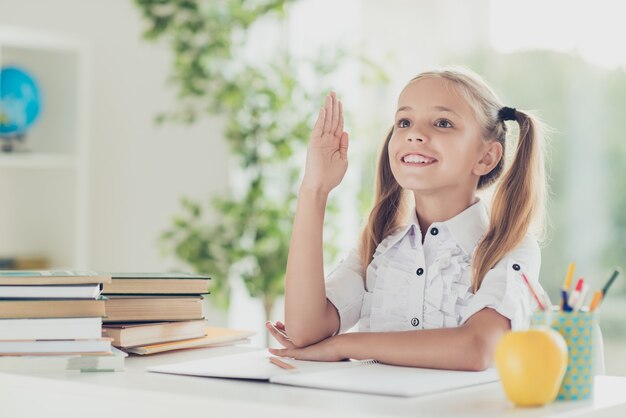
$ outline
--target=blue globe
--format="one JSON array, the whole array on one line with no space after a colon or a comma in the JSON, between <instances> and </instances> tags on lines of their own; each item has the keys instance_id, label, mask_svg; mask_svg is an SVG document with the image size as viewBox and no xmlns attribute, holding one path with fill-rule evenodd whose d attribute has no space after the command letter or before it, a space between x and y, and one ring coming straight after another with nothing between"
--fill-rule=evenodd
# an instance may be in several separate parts
<instances>
[{"instance_id":1,"label":"blue globe","mask_svg":"<svg viewBox=\"0 0 626 418\"><path fill-rule=\"evenodd\" d=\"M15 67L4 67L0 69L0 136L16 136L24 134L27 130L37 119L41 111L40 92L36 81L29 73L22 69Z\"/></svg>"}]
</instances>

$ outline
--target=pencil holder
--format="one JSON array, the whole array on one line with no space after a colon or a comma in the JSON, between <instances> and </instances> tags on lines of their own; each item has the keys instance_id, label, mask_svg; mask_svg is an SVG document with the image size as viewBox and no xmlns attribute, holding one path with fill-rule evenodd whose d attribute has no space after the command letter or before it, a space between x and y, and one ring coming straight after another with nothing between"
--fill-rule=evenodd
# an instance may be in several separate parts
<instances>
[{"instance_id":1,"label":"pencil holder","mask_svg":"<svg viewBox=\"0 0 626 418\"><path fill-rule=\"evenodd\" d=\"M539 311L534 314L531 321L532 326L545 325L547 321L551 322L551 326L564 337L568 348L568 361L565 375L557 396L557 400L583 400L588 399L593 395L594 375L593 353L594 347L593 329L597 326L597 317L595 311L570 311L554 310L546 315L545 311Z\"/></svg>"}]
</instances>

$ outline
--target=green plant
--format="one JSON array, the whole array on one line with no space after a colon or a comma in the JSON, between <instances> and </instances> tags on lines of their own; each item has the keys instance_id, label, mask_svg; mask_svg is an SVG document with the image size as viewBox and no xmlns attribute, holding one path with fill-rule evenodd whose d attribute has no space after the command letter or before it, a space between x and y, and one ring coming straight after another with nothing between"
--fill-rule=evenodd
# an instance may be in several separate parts
<instances>
[{"instance_id":1,"label":"green plant","mask_svg":"<svg viewBox=\"0 0 626 418\"><path fill-rule=\"evenodd\" d=\"M191 123L208 114L221 114L227 119L225 135L239 168L235 174L245 179L246 188L229 196L212 199L211 207L217 214L216 222L208 222L202 205L186 198L182 199L183 212L161 236L166 251L172 252L196 271L210 273L214 279L211 290L213 303L226 308L229 298L228 278L231 273L242 277L251 296L262 299L267 319L277 297L284 293L284 276L298 185L302 166L297 157L304 154L309 134L323 96L328 90L328 78L346 61L359 59L343 50L326 51L315 59L296 59L279 47L271 62L248 62L241 52L247 40L246 32L254 22L262 18L281 19L290 0L268 0L264 1L228 0L205 2L189 0L135 0L149 26L144 35L150 40L166 39L174 52L174 66L170 81L177 89L178 107L156 118L161 122ZM297 77L303 70L311 73L318 84L305 87ZM371 78L374 73L379 79L382 73L366 60L359 60L375 71L363 76ZM325 252L331 259L337 254L333 245L326 245ZM329 219L333 216L335 206L330 202Z\"/></svg>"}]
</instances>

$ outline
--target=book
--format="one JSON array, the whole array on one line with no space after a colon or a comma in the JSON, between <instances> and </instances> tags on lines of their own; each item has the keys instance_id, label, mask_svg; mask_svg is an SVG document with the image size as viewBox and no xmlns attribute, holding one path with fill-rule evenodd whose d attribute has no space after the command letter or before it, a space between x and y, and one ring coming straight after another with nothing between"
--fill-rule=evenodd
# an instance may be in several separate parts
<instances>
[{"instance_id":1,"label":"book","mask_svg":"<svg viewBox=\"0 0 626 418\"><path fill-rule=\"evenodd\" d=\"M0 318L46 318L89 317L101 317L105 316L105 302L103 296L98 299L90 300L68 299L58 299L16 300L0 300Z\"/></svg>"},{"instance_id":2,"label":"book","mask_svg":"<svg viewBox=\"0 0 626 418\"><path fill-rule=\"evenodd\" d=\"M118 295L107 295L106 306L106 317L103 321L106 323L111 322L123 322L172 321L193 320L204 319L203 306L203 298L200 296L140 296Z\"/></svg>"},{"instance_id":3,"label":"book","mask_svg":"<svg viewBox=\"0 0 626 418\"><path fill-rule=\"evenodd\" d=\"M111 273L112 278L111 283L105 284L103 293L108 294L196 294L204 294L208 293L208 286L209 276L198 275L183 273Z\"/></svg>"},{"instance_id":4,"label":"book","mask_svg":"<svg viewBox=\"0 0 626 418\"><path fill-rule=\"evenodd\" d=\"M147 323L132 323L114 324L116 323L105 324L102 328L102 336L114 339L112 345L123 348L175 341L203 337L205 336L205 328L207 324L205 320L198 320L194 321L167 322Z\"/></svg>"},{"instance_id":5,"label":"book","mask_svg":"<svg viewBox=\"0 0 626 418\"><path fill-rule=\"evenodd\" d=\"M26 319L0 319L0 340L47 340L80 339L94 339L101 338L102 318L98 317L88 317L86 318L48 318Z\"/></svg>"},{"instance_id":6,"label":"book","mask_svg":"<svg viewBox=\"0 0 626 418\"><path fill-rule=\"evenodd\" d=\"M101 293L102 287L101 283L95 284L71 285L0 285L0 298L27 299L41 298L78 299L97 299Z\"/></svg>"},{"instance_id":7,"label":"book","mask_svg":"<svg viewBox=\"0 0 626 418\"><path fill-rule=\"evenodd\" d=\"M111 283L111 275L88 271L77 271L29 270L0 270L0 285L40 285L63 284L79 284L102 283Z\"/></svg>"},{"instance_id":8,"label":"book","mask_svg":"<svg viewBox=\"0 0 626 418\"><path fill-rule=\"evenodd\" d=\"M383 365L373 360L333 362L325 362L303 361L281 358L280 361L294 367L288 370L271 363L269 359L273 357L266 349L250 352L212 357L200 360L157 366L147 367L150 372L195 376L257 380L286 385L352 392L404 397L411 397L438 393L498 381L499 377L496 369L492 368L479 372L455 371Z\"/></svg>"},{"instance_id":9,"label":"book","mask_svg":"<svg viewBox=\"0 0 626 418\"><path fill-rule=\"evenodd\" d=\"M0 355L40 354L69 353L111 353L111 339L99 338L101 339L77 340L20 340L12 341L0 340Z\"/></svg>"},{"instance_id":10,"label":"book","mask_svg":"<svg viewBox=\"0 0 626 418\"><path fill-rule=\"evenodd\" d=\"M206 347L214 347L234 344L248 341L248 337L252 336L256 333L252 331L213 327L205 327L204 331L206 335L204 337L173 342L156 344L129 348L124 350L130 353L142 355L146 355L175 350Z\"/></svg>"},{"instance_id":11,"label":"book","mask_svg":"<svg viewBox=\"0 0 626 418\"><path fill-rule=\"evenodd\" d=\"M41 270L45 269L49 267L49 260L45 257L33 255L23 255L17 256L0 257L0 270Z\"/></svg>"},{"instance_id":12,"label":"book","mask_svg":"<svg viewBox=\"0 0 626 418\"><path fill-rule=\"evenodd\" d=\"M39 373L58 372L103 372L124 371L124 360L128 355L122 351L111 346L111 353L103 354L77 354L55 355L46 355L32 356L28 355L10 356L0 356L0 372L35 372Z\"/></svg>"}]
</instances>

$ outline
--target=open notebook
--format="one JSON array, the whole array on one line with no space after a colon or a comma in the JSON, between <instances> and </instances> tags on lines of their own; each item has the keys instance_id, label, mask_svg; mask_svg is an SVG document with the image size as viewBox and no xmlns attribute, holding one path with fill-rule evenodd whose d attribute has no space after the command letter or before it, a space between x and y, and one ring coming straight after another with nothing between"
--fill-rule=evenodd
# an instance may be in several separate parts
<instances>
[{"instance_id":1,"label":"open notebook","mask_svg":"<svg viewBox=\"0 0 626 418\"><path fill-rule=\"evenodd\" d=\"M151 367L147 369L152 372L210 377L262 380L280 384L352 392L409 397L429 394L497 381L498 377L496 369L491 369L481 372L470 372L439 370L392 366L380 364L373 361L317 362L281 359L297 368L290 370L285 370L269 362L271 355L267 350L261 350L180 363Z\"/></svg>"}]
</instances>

